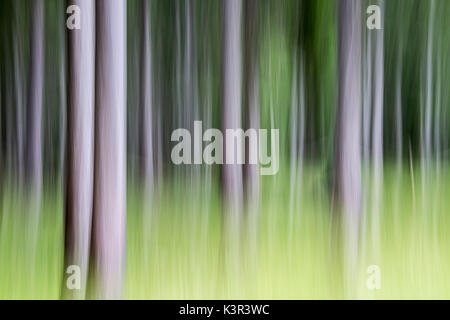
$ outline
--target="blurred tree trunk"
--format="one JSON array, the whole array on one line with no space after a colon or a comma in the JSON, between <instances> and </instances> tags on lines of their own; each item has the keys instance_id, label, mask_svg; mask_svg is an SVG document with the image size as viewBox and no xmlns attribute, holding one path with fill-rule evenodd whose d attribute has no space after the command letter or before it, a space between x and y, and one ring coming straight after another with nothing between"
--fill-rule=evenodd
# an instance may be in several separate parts
<instances>
[{"instance_id":1,"label":"blurred tree trunk","mask_svg":"<svg viewBox=\"0 0 450 320\"><path fill-rule=\"evenodd\" d=\"M31 2L30 47L30 54L28 98L27 123L26 163L27 171L27 175L31 190L35 197L39 200L42 186L42 116L43 94L44 72L44 4L43 0L36 0Z\"/></svg>"},{"instance_id":2,"label":"blurred tree trunk","mask_svg":"<svg viewBox=\"0 0 450 320\"><path fill-rule=\"evenodd\" d=\"M240 0L226 0L222 2L223 6L222 65L222 109L223 107L222 123L224 135L224 145L223 156L224 162L222 166L222 192L224 219L224 236L225 234L224 260L225 272L229 272L231 276L224 276L230 279L225 284L230 287L226 290L233 290L234 286L241 281L241 275L239 265L236 261L241 261L241 242L243 199L243 179L242 164L238 164L236 160L236 147L234 152L235 156L233 163L227 163L227 144L234 145L233 141L228 141L226 133L227 129L241 129L241 25L241 16L242 4Z\"/></svg>"},{"instance_id":3,"label":"blurred tree trunk","mask_svg":"<svg viewBox=\"0 0 450 320\"><path fill-rule=\"evenodd\" d=\"M124 284L125 269L126 219L126 130L126 2L122 0L97 0L96 5L96 86L95 101L96 105L95 124L94 203L92 234L92 297L101 299L120 298Z\"/></svg>"},{"instance_id":4,"label":"blurred tree trunk","mask_svg":"<svg viewBox=\"0 0 450 320\"><path fill-rule=\"evenodd\" d=\"M435 4L434 0L431 0L429 7L428 24L426 48L425 86L426 84L425 93L425 104L424 111L421 106L420 116L421 120L421 139L420 143L421 155L421 186L422 200L425 200L425 195L428 179L431 151L432 113L433 95L432 97L433 79L433 37L434 15L434 10ZM421 105L423 104L421 100Z\"/></svg>"},{"instance_id":5,"label":"blurred tree trunk","mask_svg":"<svg viewBox=\"0 0 450 320\"><path fill-rule=\"evenodd\" d=\"M59 28L58 32L59 40L59 104L60 102L59 111L60 111L58 120L59 124L58 129L59 136L58 147L58 163L57 167L58 173L58 184L64 185L64 179L66 163L65 164L66 154L67 121L67 79L66 81L67 47L66 28ZM59 2L58 11L60 14L59 24L65 25L65 17L64 13L66 10L66 1ZM92 30L92 35L94 35L95 30Z\"/></svg>"},{"instance_id":6,"label":"blurred tree trunk","mask_svg":"<svg viewBox=\"0 0 450 320\"><path fill-rule=\"evenodd\" d=\"M66 211L65 220L65 254L64 273L70 265L79 265L81 272L81 290L69 290L64 279L62 297L66 299L85 299L91 230L92 209L94 142L94 122L95 76L94 72L95 64L95 4L90 0L72 0L68 5L74 4L79 6L82 12L81 29L68 31L69 45L68 58L69 56L68 119L68 156L66 200L65 207Z\"/></svg>"},{"instance_id":7,"label":"blurred tree trunk","mask_svg":"<svg viewBox=\"0 0 450 320\"><path fill-rule=\"evenodd\" d=\"M291 94L291 101L290 124L291 128L290 137L290 197L289 212L289 241L291 241L293 234L294 213L297 196L296 193L298 180L296 178L297 174L298 136L298 66L298 58L297 49L295 49L293 56L292 81Z\"/></svg>"},{"instance_id":8,"label":"blurred tree trunk","mask_svg":"<svg viewBox=\"0 0 450 320\"><path fill-rule=\"evenodd\" d=\"M143 0L142 5L142 24L141 57L140 75L141 77L140 99L142 115L141 120L142 135L141 139L142 143L142 165L144 184L147 197L151 197L153 193L154 183L154 153L153 143L154 139L153 120L153 101L152 62L152 56L149 7L147 0Z\"/></svg>"},{"instance_id":9,"label":"blurred tree trunk","mask_svg":"<svg viewBox=\"0 0 450 320\"><path fill-rule=\"evenodd\" d=\"M421 122L421 139L420 143L421 155L421 187L422 211L425 212L431 205L426 198L426 194L430 181L430 170L432 147L432 130L433 96L433 55L434 47L433 43L435 16L435 1L431 0L429 3L427 39L426 46L426 62L424 70L425 72L425 105L423 111L423 103L421 100L421 108L420 112ZM424 232L427 232L429 225L429 215L426 215L425 223L423 224Z\"/></svg>"},{"instance_id":10,"label":"blurred tree trunk","mask_svg":"<svg viewBox=\"0 0 450 320\"><path fill-rule=\"evenodd\" d=\"M225 205L229 214L231 214L233 219L240 215L242 210L243 187L242 184L242 165L237 164L236 158L233 164L226 164L226 146L227 144L226 129L241 129L241 0L228 0L223 2L223 52L223 116L224 140L224 154L223 152L224 163L222 167L223 191Z\"/></svg>"},{"instance_id":11,"label":"blurred tree trunk","mask_svg":"<svg viewBox=\"0 0 450 320\"><path fill-rule=\"evenodd\" d=\"M24 175L24 118L23 120L24 105L23 101L24 95L24 90L22 81L23 73L23 67L22 56L23 58L22 47L20 42L19 23L20 10L17 0L15 3L15 16L16 22L13 36L14 64L14 78L16 113L16 131L17 167L17 182L20 189L22 186Z\"/></svg>"},{"instance_id":12,"label":"blurred tree trunk","mask_svg":"<svg viewBox=\"0 0 450 320\"><path fill-rule=\"evenodd\" d=\"M384 88L384 32L383 28L384 24L384 1L377 1L381 9L381 16L382 22L380 30L372 30L375 34L375 56L374 79L374 94L373 117L372 146L373 172L372 176L373 182L373 190L371 222L371 230L373 246L372 248L376 259L379 251L379 225L380 203L382 202L381 195L383 175L383 110Z\"/></svg>"},{"instance_id":13,"label":"blurred tree trunk","mask_svg":"<svg viewBox=\"0 0 450 320\"><path fill-rule=\"evenodd\" d=\"M245 51L244 60L245 71L244 75L245 95L245 129L251 129L258 130L260 126L259 76L258 29L259 4L258 0L247 0L245 3L244 13L245 17ZM259 185L259 168L258 164L249 164L249 158L250 146L246 144L246 163L244 166L244 178L246 210L249 218L248 224L252 246L256 246L256 234L258 219L260 186Z\"/></svg>"},{"instance_id":14,"label":"blurred tree trunk","mask_svg":"<svg viewBox=\"0 0 450 320\"><path fill-rule=\"evenodd\" d=\"M372 71L373 67L372 50L372 30L368 30L367 28L365 29L366 35L365 47L364 82L363 112L363 156L364 164L367 165L370 161L370 133L371 125L372 103Z\"/></svg>"},{"instance_id":15,"label":"blurred tree trunk","mask_svg":"<svg viewBox=\"0 0 450 320\"><path fill-rule=\"evenodd\" d=\"M141 123L141 138L142 171L144 194L142 217L142 241L145 247L148 245L151 234L151 222L154 205L155 173L155 154L158 140L154 124L156 116L153 92L153 82L154 76L152 44L150 22L150 10L148 0L143 0L139 8L142 10L141 15L142 30L140 31L141 37L140 93L140 109L141 115L140 119ZM150 263L149 254L149 250L145 250L143 264L143 268L148 268Z\"/></svg>"},{"instance_id":16,"label":"blurred tree trunk","mask_svg":"<svg viewBox=\"0 0 450 320\"><path fill-rule=\"evenodd\" d=\"M440 165L442 151L441 150L441 120L443 116L441 111L442 107L441 98L442 100L442 83L441 85L442 77L442 55L441 57L442 47L440 43L439 45L437 59L436 91L435 95L436 95L435 111L434 128L434 146L436 158L436 169L437 171ZM439 178L439 172L435 172L437 173L437 178Z\"/></svg>"},{"instance_id":17,"label":"blurred tree trunk","mask_svg":"<svg viewBox=\"0 0 450 320\"><path fill-rule=\"evenodd\" d=\"M395 138L396 160L395 199L394 206L394 229L398 231L399 219L399 202L400 196L402 171L403 151L403 133L402 110L402 81L403 59L403 44L400 36L399 39L399 45L397 49L397 66L395 74Z\"/></svg>"},{"instance_id":18,"label":"blurred tree trunk","mask_svg":"<svg viewBox=\"0 0 450 320\"><path fill-rule=\"evenodd\" d=\"M295 203L300 201L303 175L304 146L305 144L305 74L304 51L301 47L298 54L296 50L294 54L291 106L292 106L291 120L291 128L290 149L291 147L290 170L291 174L290 181L290 202L289 231L289 239L291 239L293 235L294 213Z\"/></svg>"},{"instance_id":19,"label":"blurred tree trunk","mask_svg":"<svg viewBox=\"0 0 450 320\"><path fill-rule=\"evenodd\" d=\"M364 183L362 185L362 212L361 216L362 222L362 234L366 234L369 223L368 223L370 216L369 209L370 191L371 187L370 178L370 169L371 161L370 146L372 115L373 91L373 76L372 72L373 68L373 57L372 53L373 47L373 38L372 34L377 30L371 30L367 28L363 28L364 35L363 60L363 88L362 133L362 179ZM363 255L366 254L367 250L363 250ZM368 5L367 0L364 4ZM364 242L364 247L366 247L366 243Z\"/></svg>"},{"instance_id":20,"label":"blurred tree trunk","mask_svg":"<svg viewBox=\"0 0 450 320\"><path fill-rule=\"evenodd\" d=\"M13 126L14 122L14 111L13 83L13 74L14 70L9 62L5 69L5 76L6 80L5 87L5 121L6 119L5 128L5 150L6 154L5 165L5 178L10 181L15 181L14 171L15 165L14 157L16 144L14 142L15 131ZM12 61L10 50L7 50L6 55L5 53L7 61ZM10 38L8 35L8 42Z\"/></svg>"},{"instance_id":21,"label":"blurred tree trunk","mask_svg":"<svg viewBox=\"0 0 450 320\"><path fill-rule=\"evenodd\" d=\"M142 135L143 137L142 124L142 117L143 119L141 100L141 90L140 86L141 80L141 71L142 31L142 24L134 23L136 22L130 19L127 22L127 31L130 37L128 37L129 53L127 56L127 75L128 79L127 86L127 118L127 167L130 174L130 179L136 179L141 182L145 180L140 178L143 176ZM143 1L134 1L128 1L128 17L142 16Z\"/></svg>"},{"instance_id":22,"label":"blurred tree trunk","mask_svg":"<svg viewBox=\"0 0 450 320\"><path fill-rule=\"evenodd\" d=\"M338 105L336 118L335 151L334 206L338 216L332 220L339 231L342 238L344 283L344 288L347 296L353 297L356 282L359 227L361 199L361 145L361 17L361 2L357 0L341 0L339 4L338 23Z\"/></svg>"},{"instance_id":23,"label":"blurred tree trunk","mask_svg":"<svg viewBox=\"0 0 450 320\"><path fill-rule=\"evenodd\" d=\"M36 262L39 221L41 206L41 198L43 178L43 130L42 126L43 118L43 98L44 76L44 65L45 61L44 56L44 0L36 0L31 2L30 27L30 47L29 78L26 117L26 124L25 171L28 193L27 206L28 218L27 235L32 246L32 252L30 256L30 277L33 278L37 276Z\"/></svg>"},{"instance_id":24,"label":"blurred tree trunk","mask_svg":"<svg viewBox=\"0 0 450 320\"><path fill-rule=\"evenodd\" d=\"M426 69L426 96L424 130L424 154L425 166L427 172L429 169L432 145L432 118L433 90L433 38L434 34L433 29L435 21L435 1L431 0L429 10L427 44Z\"/></svg>"},{"instance_id":25,"label":"blurred tree trunk","mask_svg":"<svg viewBox=\"0 0 450 320\"><path fill-rule=\"evenodd\" d=\"M396 139L396 158L397 170L401 170L402 160L403 147L402 120L402 66L403 62L402 57L402 53L399 53L398 55L396 75L395 86L396 86L395 99L395 129L396 135L395 133ZM403 47L401 45L398 50L401 52Z\"/></svg>"}]
</instances>

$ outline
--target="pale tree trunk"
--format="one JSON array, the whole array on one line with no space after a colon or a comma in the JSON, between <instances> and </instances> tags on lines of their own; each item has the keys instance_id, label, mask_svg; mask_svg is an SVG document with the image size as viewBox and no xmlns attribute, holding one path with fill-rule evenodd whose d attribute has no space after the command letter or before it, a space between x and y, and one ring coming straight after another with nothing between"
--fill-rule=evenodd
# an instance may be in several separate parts
<instances>
[{"instance_id":1,"label":"pale tree trunk","mask_svg":"<svg viewBox=\"0 0 450 320\"><path fill-rule=\"evenodd\" d=\"M96 86L95 101L96 105L95 122L95 144L93 224L92 231L92 277L93 283L92 298L121 298L124 284L125 269L126 219L126 152L125 148L126 128L126 2L122 0L96 0Z\"/></svg>"},{"instance_id":2,"label":"pale tree trunk","mask_svg":"<svg viewBox=\"0 0 450 320\"><path fill-rule=\"evenodd\" d=\"M258 42L258 8L259 4L258 0L247 0L245 3L245 59L244 63L245 69L245 120L246 124L245 129L252 129L257 130L260 128L259 95L259 75ZM252 253L256 253L257 237L260 188L259 175L259 168L258 164L249 164L249 153L251 147L246 145L246 163L244 166L244 178L246 211L248 216L248 227L250 244Z\"/></svg>"},{"instance_id":3,"label":"pale tree trunk","mask_svg":"<svg viewBox=\"0 0 450 320\"><path fill-rule=\"evenodd\" d=\"M65 252L64 273L71 264L79 267L81 272L81 286L79 290L68 289L65 276L63 283L62 297L66 299L84 299L86 292L92 216L93 172L94 150L94 137L95 63L95 4L90 0L73 0L68 3L79 6L82 14L81 29L68 30L69 46L69 58L68 116L67 181L65 211Z\"/></svg>"},{"instance_id":4,"label":"pale tree trunk","mask_svg":"<svg viewBox=\"0 0 450 320\"><path fill-rule=\"evenodd\" d=\"M365 28L365 33L366 37L365 45L364 82L363 110L363 160L367 166L370 158L370 137L372 105L372 70L373 66L372 49L372 35L373 31Z\"/></svg>"},{"instance_id":5,"label":"pale tree trunk","mask_svg":"<svg viewBox=\"0 0 450 320\"><path fill-rule=\"evenodd\" d=\"M223 118L224 146L222 172L222 192L224 219L224 232L225 238L224 242L225 268L225 272L230 274L226 277L227 290L235 290L237 285L241 280L241 275L238 261L241 261L241 237L243 202L243 180L242 165L237 163L237 159L231 164L226 164L227 151L226 148L228 140L226 134L226 129L236 129L241 128L241 4L241 0L225 0L223 3L223 40L222 73L223 78L222 87Z\"/></svg>"},{"instance_id":6,"label":"pale tree trunk","mask_svg":"<svg viewBox=\"0 0 450 320\"><path fill-rule=\"evenodd\" d=\"M361 146L361 27L361 2L357 0L341 0L339 4L338 27L338 69L339 77L338 102L335 144L335 165L334 198L337 217L332 223L337 223L337 228L341 231L343 254L344 287L346 296L351 297L355 296L355 289L357 281L359 224L361 204Z\"/></svg>"},{"instance_id":7,"label":"pale tree trunk","mask_svg":"<svg viewBox=\"0 0 450 320\"><path fill-rule=\"evenodd\" d=\"M154 199L155 177L154 171L155 169L154 158L155 147L158 140L155 134L154 125L154 115L156 114L153 101L153 76L152 53L149 4L147 0L143 0L141 10L142 10L141 53L140 78L141 131L142 171L144 191L143 209L142 216L142 240L144 244L144 248L147 248L151 234L151 224L154 205L153 201ZM148 268L149 264L149 252L145 249L144 258L144 268Z\"/></svg>"},{"instance_id":8,"label":"pale tree trunk","mask_svg":"<svg viewBox=\"0 0 450 320\"><path fill-rule=\"evenodd\" d=\"M384 88L384 34L383 27L384 23L383 22L380 30L373 30L375 33L375 56L374 79L374 96L373 115L372 148L373 172L372 170L373 188L371 224L372 248L375 255L374 259L377 259L379 243L379 220L381 197L383 174L383 110ZM383 1L379 1L378 3L381 9L381 17L384 18L384 5Z\"/></svg>"},{"instance_id":9,"label":"pale tree trunk","mask_svg":"<svg viewBox=\"0 0 450 320\"><path fill-rule=\"evenodd\" d=\"M223 117L223 124L224 132L228 129L236 129L241 128L241 24L241 0L228 0L223 2L224 17L223 18ZM242 182L242 165L237 164L237 160L232 164L225 164L226 160L226 153L224 149L224 154L223 177L223 190L225 205L229 214L236 220L241 214L242 206L243 189ZM227 144L226 133L224 139L224 147Z\"/></svg>"},{"instance_id":10,"label":"pale tree trunk","mask_svg":"<svg viewBox=\"0 0 450 320\"><path fill-rule=\"evenodd\" d=\"M373 43L373 39L372 35L374 31L367 28L363 28L365 37L363 59L364 62L363 67L363 100L362 123L362 178L363 182L362 189L362 216L361 218L362 234L366 234L369 218L370 183L370 167L371 163L370 146L372 116L373 90L372 72L373 68L373 57L372 53ZM367 254L367 250L363 250L363 255ZM366 243L364 243L364 248L367 248Z\"/></svg>"},{"instance_id":11,"label":"pale tree trunk","mask_svg":"<svg viewBox=\"0 0 450 320\"><path fill-rule=\"evenodd\" d=\"M154 138L153 121L153 98L152 65L152 57L150 23L150 17L148 1L147 0L143 0L142 15L142 24L143 28L142 32L141 51L141 67L140 65L141 78L140 99L142 115L141 122L142 120L142 164L145 193L147 197L152 197L154 186L154 153L153 142Z\"/></svg>"},{"instance_id":12,"label":"pale tree trunk","mask_svg":"<svg viewBox=\"0 0 450 320\"><path fill-rule=\"evenodd\" d=\"M27 163L27 175L30 186L30 190L36 199L40 199L40 195L42 186L42 116L43 94L44 70L44 4L43 0L36 0L32 2L30 33L30 69L28 95L27 126L27 145L26 149L27 153L26 157Z\"/></svg>"}]
</instances>

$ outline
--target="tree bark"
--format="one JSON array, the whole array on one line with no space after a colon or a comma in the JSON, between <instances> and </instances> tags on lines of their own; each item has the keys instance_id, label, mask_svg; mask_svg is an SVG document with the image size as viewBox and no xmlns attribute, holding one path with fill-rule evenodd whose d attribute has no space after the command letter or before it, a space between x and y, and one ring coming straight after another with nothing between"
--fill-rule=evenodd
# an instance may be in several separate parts
<instances>
[{"instance_id":1,"label":"tree bark","mask_svg":"<svg viewBox=\"0 0 450 320\"><path fill-rule=\"evenodd\" d=\"M28 94L27 127L27 146L26 148L27 154L26 158L27 162L27 175L31 190L37 198L40 198L41 187L42 183L42 116L43 94L44 70L44 5L43 0L32 1L30 32L30 70Z\"/></svg>"},{"instance_id":2,"label":"tree bark","mask_svg":"<svg viewBox=\"0 0 450 320\"><path fill-rule=\"evenodd\" d=\"M20 9L18 3L15 1L15 18L17 22L15 26L16 30L13 34L14 40L13 48L14 52L14 82L15 92L16 114L16 127L17 161L17 180L19 188L22 187L24 175L24 132L23 109L24 109L23 96L24 90L21 78L23 75L22 71L23 67L22 53L22 49L18 32L19 26L18 22Z\"/></svg>"},{"instance_id":3,"label":"tree bark","mask_svg":"<svg viewBox=\"0 0 450 320\"><path fill-rule=\"evenodd\" d=\"M381 195L383 176L383 110L384 88L384 34L383 27L384 23L382 21L382 26L380 30L374 30L371 32L375 32L375 57L374 80L374 92L373 121L372 144L373 174L372 173L373 185L373 190L371 224L371 230L373 245L373 250L376 260L379 249L379 215L380 211ZM384 4L382 0L377 3L380 5L382 19L384 16Z\"/></svg>"},{"instance_id":4,"label":"tree bark","mask_svg":"<svg viewBox=\"0 0 450 320\"><path fill-rule=\"evenodd\" d=\"M91 231L92 209L94 145L94 105L95 95L94 90L95 82L95 4L90 0L74 0L68 2L80 7L82 15L81 28L68 31L69 48L68 57L69 61L68 108L67 116L68 120L67 176L65 228L65 254L64 273L70 265L76 265L80 267L81 275L81 290L68 290L65 276L63 286L62 297L66 299L85 299L86 289Z\"/></svg>"},{"instance_id":5,"label":"tree bark","mask_svg":"<svg viewBox=\"0 0 450 320\"><path fill-rule=\"evenodd\" d=\"M245 3L245 59L244 63L245 69L245 118L246 124L245 129L251 129L258 130L260 127L260 121L259 80L258 38L258 0L247 0ZM248 164L249 156L250 146L246 145L246 163L244 166L244 178L246 210L249 217L250 238L255 242L259 207L259 168L258 164Z\"/></svg>"},{"instance_id":6,"label":"tree bark","mask_svg":"<svg viewBox=\"0 0 450 320\"><path fill-rule=\"evenodd\" d=\"M338 18L338 87L338 105L336 122L334 198L335 207L339 216L337 220L338 228L342 231L344 283L345 292L349 296L353 296L356 281L359 225L361 201L361 131L361 6L361 2L357 0L340 0Z\"/></svg>"},{"instance_id":7,"label":"tree bark","mask_svg":"<svg viewBox=\"0 0 450 320\"><path fill-rule=\"evenodd\" d=\"M142 125L142 166L146 195L151 196L153 192L154 184L154 152L153 143L154 139L153 120L153 98L152 75L152 57L150 33L150 27L149 6L147 0L143 0L142 15L142 24L141 59L141 84L140 93L141 97Z\"/></svg>"},{"instance_id":8,"label":"tree bark","mask_svg":"<svg viewBox=\"0 0 450 320\"><path fill-rule=\"evenodd\" d=\"M122 0L96 0L96 7L96 86L95 101L96 105L95 124L94 203L92 237L92 277L93 281L92 298L117 299L121 297L124 283L125 269L126 219L126 156L125 152L126 122L126 2Z\"/></svg>"},{"instance_id":9,"label":"tree bark","mask_svg":"<svg viewBox=\"0 0 450 320\"><path fill-rule=\"evenodd\" d=\"M224 132L228 129L237 129L241 128L241 0L225 0L223 4L224 15L223 20L223 115L223 124ZM234 165L224 163L222 167L223 191L226 210L235 218L241 214L242 208L243 189L242 180L242 166L235 161ZM224 142L224 146L228 145L225 133ZM226 160L226 149L223 153Z\"/></svg>"}]
</instances>

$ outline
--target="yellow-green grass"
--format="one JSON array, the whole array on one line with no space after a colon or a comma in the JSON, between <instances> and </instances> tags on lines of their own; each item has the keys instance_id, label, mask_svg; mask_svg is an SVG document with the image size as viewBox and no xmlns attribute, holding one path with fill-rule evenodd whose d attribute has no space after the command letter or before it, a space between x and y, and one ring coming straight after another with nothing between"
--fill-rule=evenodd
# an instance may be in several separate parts
<instances>
[{"instance_id":1,"label":"yellow-green grass","mask_svg":"<svg viewBox=\"0 0 450 320\"><path fill-rule=\"evenodd\" d=\"M276 176L262 178L262 202L259 223L250 223L245 215L240 224L240 231L230 235L224 227L219 185L205 186L202 180L186 183L175 178L161 186L151 202L134 183L128 183L127 216L127 262L125 298L136 299L333 299L346 298L341 283L342 277L338 261L333 260L331 231L329 181L324 170L309 165L304 168L300 186L293 191L295 202L290 201L290 172L282 171ZM377 208L380 216L380 229L374 236L368 223L361 228L359 272L355 275L354 283L358 299L389 299L450 298L450 217L447 205L450 201L450 178L447 166L429 169L423 184L419 165L414 166L414 181L407 164L398 175L395 166L389 164L385 166L380 202L375 207L371 200L371 179L365 181L363 215L369 220ZM51 188L44 189L38 227L30 217L29 206L23 196L11 188L3 187L0 233L0 298L57 299L63 282L63 215L62 194ZM369 290L366 285L367 276L366 270L369 265L379 265L381 272L381 289ZM256 241L250 241L251 235L256 235Z\"/></svg>"}]
</instances>

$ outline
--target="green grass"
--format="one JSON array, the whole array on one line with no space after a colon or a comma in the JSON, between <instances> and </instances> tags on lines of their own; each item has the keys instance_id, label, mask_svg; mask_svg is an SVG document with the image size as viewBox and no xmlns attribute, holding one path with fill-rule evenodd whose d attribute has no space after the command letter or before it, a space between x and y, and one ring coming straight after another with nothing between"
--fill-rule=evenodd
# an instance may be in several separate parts
<instances>
[{"instance_id":1,"label":"green grass","mask_svg":"<svg viewBox=\"0 0 450 320\"><path fill-rule=\"evenodd\" d=\"M282 171L276 176L263 178L262 209L258 227L250 227L244 218L241 224L241 241L231 241L224 229L218 185L207 189L202 183L166 183L156 195L152 205L145 204L139 188L128 183L126 298L139 299L212 299L216 298L271 299L334 299L345 298L341 284L342 279L338 262L332 260L330 229L330 201L325 172L315 167L306 167L300 190L296 190L294 207L290 208L288 172ZM384 173L383 193L379 205L380 214L379 249L375 251L369 224L361 241L359 273L354 277L359 299L386 298L391 299L450 298L450 217L447 206L450 198L449 169L441 168L438 176L431 169L423 189L419 167L415 166L414 197L410 174L406 166L399 177L394 168L388 165ZM33 228L24 199L10 189L4 187L0 231L0 299L58 299L62 281L63 233L62 194L45 188L38 228ZM367 266L377 264L381 269L381 289L372 291L366 288ZM248 230L257 230L257 250L252 250L248 237ZM292 224L288 222L292 211ZM372 208L369 198L367 208Z\"/></svg>"}]
</instances>

